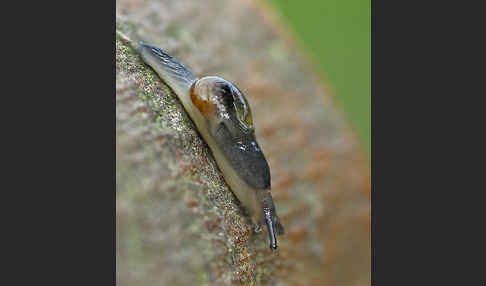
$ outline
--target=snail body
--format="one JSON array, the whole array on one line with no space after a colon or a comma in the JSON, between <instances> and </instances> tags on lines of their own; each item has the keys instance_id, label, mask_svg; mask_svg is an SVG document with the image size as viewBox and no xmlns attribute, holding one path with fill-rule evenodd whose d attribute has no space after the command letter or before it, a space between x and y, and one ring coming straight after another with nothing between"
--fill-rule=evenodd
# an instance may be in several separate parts
<instances>
[{"instance_id":1,"label":"snail body","mask_svg":"<svg viewBox=\"0 0 486 286\"><path fill-rule=\"evenodd\" d=\"M139 42L135 48L140 54L145 63L154 69L157 73L171 88L176 94L196 126L199 132L211 150L217 163L226 181L235 195L248 211L252 220L257 226L266 225L269 233L270 247L273 250L277 249L276 235L284 234L284 229L279 220L270 191L271 187L269 166L256 140L250 106L244 95L236 86L220 77L215 76L197 77L180 63L159 48Z\"/></svg>"}]
</instances>

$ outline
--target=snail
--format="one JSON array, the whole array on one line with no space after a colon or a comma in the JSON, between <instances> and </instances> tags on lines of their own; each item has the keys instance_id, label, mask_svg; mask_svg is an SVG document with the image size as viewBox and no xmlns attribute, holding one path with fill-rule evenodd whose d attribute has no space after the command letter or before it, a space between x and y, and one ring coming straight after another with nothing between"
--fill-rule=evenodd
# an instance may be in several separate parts
<instances>
[{"instance_id":1,"label":"snail","mask_svg":"<svg viewBox=\"0 0 486 286\"><path fill-rule=\"evenodd\" d=\"M257 229L261 229L262 224L267 226L271 250L277 250L277 242L276 235L284 235L284 229L277 215L275 207L270 191L271 187L269 166L263 153L256 140L250 106L244 95L235 85L224 79L216 76L197 77L179 62L161 49L142 42L129 42L137 50L144 62L153 69L170 88L174 91L197 128L200 134L209 147L224 178L237 198L248 211Z\"/></svg>"}]
</instances>

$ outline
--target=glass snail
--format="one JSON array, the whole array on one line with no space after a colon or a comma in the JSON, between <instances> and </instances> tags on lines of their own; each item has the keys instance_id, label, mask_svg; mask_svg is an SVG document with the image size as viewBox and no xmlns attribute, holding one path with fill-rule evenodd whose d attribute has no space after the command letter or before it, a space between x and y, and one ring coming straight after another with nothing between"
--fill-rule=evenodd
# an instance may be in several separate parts
<instances>
[{"instance_id":1,"label":"glass snail","mask_svg":"<svg viewBox=\"0 0 486 286\"><path fill-rule=\"evenodd\" d=\"M277 249L277 242L276 235L284 235L284 229L279 220L271 194L270 173L269 167L264 155L257 142L255 135L250 106L244 95L236 86L222 78L214 76L197 77L179 62L159 48L138 41L135 48L140 54L144 62L149 65L176 94L196 126L200 134L211 150L217 163L226 181L235 195L247 210L259 230L262 225L267 225L271 250Z\"/></svg>"}]
</instances>

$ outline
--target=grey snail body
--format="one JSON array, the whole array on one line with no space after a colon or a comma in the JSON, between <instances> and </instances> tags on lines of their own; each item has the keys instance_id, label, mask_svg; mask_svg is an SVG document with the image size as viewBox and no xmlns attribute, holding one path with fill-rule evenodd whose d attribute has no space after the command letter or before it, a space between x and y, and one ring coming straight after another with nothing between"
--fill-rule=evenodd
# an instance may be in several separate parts
<instances>
[{"instance_id":1,"label":"grey snail body","mask_svg":"<svg viewBox=\"0 0 486 286\"><path fill-rule=\"evenodd\" d=\"M180 63L159 48L139 42L135 46L145 63L149 65L168 84L178 97L203 138L211 150L217 163L226 181L242 204L249 212L253 221L257 226L266 225L269 233L270 247L273 250L277 249L276 235L282 235L285 231L279 220L270 191L270 171L267 161L256 140L249 104L241 91L231 83L219 77L213 76L198 78Z\"/></svg>"}]
</instances>

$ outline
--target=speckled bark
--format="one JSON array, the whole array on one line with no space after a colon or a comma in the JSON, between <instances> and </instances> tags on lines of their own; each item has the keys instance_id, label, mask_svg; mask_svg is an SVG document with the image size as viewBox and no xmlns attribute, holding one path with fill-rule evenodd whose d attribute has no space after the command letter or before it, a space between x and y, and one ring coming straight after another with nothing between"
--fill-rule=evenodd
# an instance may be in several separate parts
<instances>
[{"instance_id":1,"label":"speckled bark","mask_svg":"<svg viewBox=\"0 0 486 286\"><path fill-rule=\"evenodd\" d=\"M217 0L205 1L171 0L162 1L120 0L117 4L117 29L135 39L140 39L162 48L181 61L198 75L218 75L236 83L246 95L251 105L259 143L268 159L272 176L272 191L286 234L279 238L279 249L275 253L269 250L266 232L254 233L250 220L225 182L211 154L175 95L158 77L125 43L116 38L116 97L117 285L370 285L370 184L367 164L360 152L356 138L351 134L348 125L295 49L275 27L266 12L252 2Z\"/></svg>"}]
</instances>

